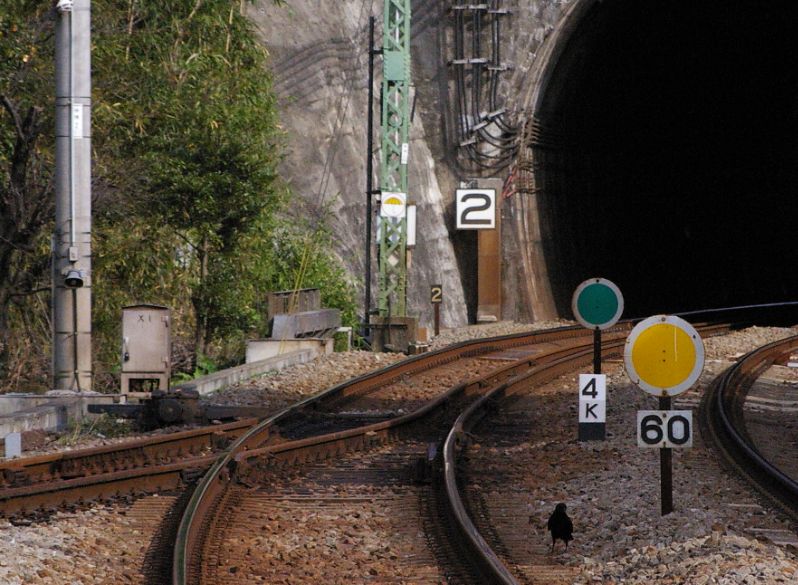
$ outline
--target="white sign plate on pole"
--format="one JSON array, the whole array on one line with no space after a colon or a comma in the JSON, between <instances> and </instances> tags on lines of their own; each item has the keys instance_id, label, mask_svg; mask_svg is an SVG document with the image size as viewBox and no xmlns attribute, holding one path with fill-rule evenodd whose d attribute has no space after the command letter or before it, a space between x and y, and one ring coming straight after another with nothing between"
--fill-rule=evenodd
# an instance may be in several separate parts
<instances>
[{"instance_id":1,"label":"white sign plate on pole","mask_svg":"<svg viewBox=\"0 0 798 585\"><path fill-rule=\"evenodd\" d=\"M80 139L84 138L83 133L83 104L72 104L71 107L72 139Z\"/></svg>"},{"instance_id":2,"label":"white sign plate on pole","mask_svg":"<svg viewBox=\"0 0 798 585\"><path fill-rule=\"evenodd\" d=\"M692 410L644 410L637 412L637 432L638 446L642 448L692 448L692 431L693 427Z\"/></svg>"},{"instance_id":3,"label":"white sign plate on pole","mask_svg":"<svg viewBox=\"0 0 798 585\"><path fill-rule=\"evenodd\" d=\"M579 380L578 441L606 440L606 375L600 374L579 374Z\"/></svg>"},{"instance_id":4,"label":"white sign plate on pole","mask_svg":"<svg viewBox=\"0 0 798 585\"><path fill-rule=\"evenodd\" d=\"M407 246L412 247L416 246L417 212L416 214L417 207L414 203L407 206L406 218L407 220Z\"/></svg>"},{"instance_id":5,"label":"white sign plate on pole","mask_svg":"<svg viewBox=\"0 0 798 585\"><path fill-rule=\"evenodd\" d=\"M485 229L495 229L496 223L496 189L456 189L456 229L460 230Z\"/></svg>"},{"instance_id":6,"label":"white sign plate on pole","mask_svg":"<svg viewBox=\"0 0 798 585\"><path fill-rule=\"evenodd\" d=\"M579 423L602 423L606 422L606 375L600 374L579 374Z\"/></svg>"}]
</instances>

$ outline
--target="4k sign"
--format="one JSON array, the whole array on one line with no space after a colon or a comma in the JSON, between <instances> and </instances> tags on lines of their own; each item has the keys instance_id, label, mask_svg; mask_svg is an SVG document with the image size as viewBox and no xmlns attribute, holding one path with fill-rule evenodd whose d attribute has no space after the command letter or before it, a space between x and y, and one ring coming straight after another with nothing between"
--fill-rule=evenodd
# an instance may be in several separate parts
<instances>
[{"instance_id":1,"label":"4k sign","mask_svg":"<svg viewBox=\"0 0 798 585\"><path fill-rule=\"evenodd\" d=\"M606 433L606 376L601 374L579 374L579 441L596 440L604 440Z\"/></svg>"}]
</instances>

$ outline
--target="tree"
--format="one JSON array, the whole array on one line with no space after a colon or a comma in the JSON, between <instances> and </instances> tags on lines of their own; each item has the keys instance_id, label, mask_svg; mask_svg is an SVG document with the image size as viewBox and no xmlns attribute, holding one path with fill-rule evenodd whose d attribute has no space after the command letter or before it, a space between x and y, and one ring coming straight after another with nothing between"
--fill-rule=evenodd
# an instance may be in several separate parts
<instances>
[{"instance_id":1,"label":"tree","mask_svg":"<svg viewBox=\"0 0 798 585\"><path fill-rule=\"evenodd\" d=\"M111 370L118 365L119 318L122 305L138 302L162 303L172 307L175 333L194 340L194 356L220 345L223 339L239 339L264 326L263 304L266 291L292 287L300 270L307 286L320 285L331 292L325 300L350 312L352 290L338 261L324 252L309 254L304 246L306 226L279 217L291 195L277 178L281 136L265 51L257 39L240 0L92 0L93 284L94 288L93 331L101 372L94 378L112 384ZM0 257L0 352L6 351L9 327L17 345L37 334L43 347L49 339L45 295L30 294L49 290L49 231L53 209L53 9L42 0L4 0L0 16L0 96L5 96L0 114ZM7 305L34 306L40 323L34 327L26 321L31 311L7 312ZM39 368L46 371L46 358L39 356Z\"/></svg>"},{"instance_id":2,"label":"tree","mask_svg":"<svg viewBox=\"0 0 798 585\"><path fill-rule=\"evenodd\" d=\"M53 148L43 139L50 134L52 115L45 108L46 80L52 73L52 53L49 42L53 32L52 13L38 1L11 0L0 18L0 134L0 276L0 377L4 376L9 348L9 317L11 304L26 296L49 288L43 282L49 257L40 255L39 247L44 229L52 220L54 205L52 174Z\"/></svg>"},{"instance_id":3,"label":"tree","mask_svg":"<svg viewBox=\"0 0 798 585\"><path fill-rule=\"evenodd\" d=\"M157 54L157 70L163 72L165 82L152 95L159 105L158 114L148 121L148 127L155 129L142 144L147 150L143 155L149 169L144 185L146 190L146 209L179 232L196 256L196 284L192 298L195 314L195 350L198 355L206 352L208 343L228 327L220 327L219 313L224 314L227 321L244 328L253 324L252 309L241 296L240 263L235 261L242 239L264 217L272 213L281 202L274 185L279 157L276 111L263 49L257 42L248 19L235 6L224 0L207 0L197 4L182 3L183 13L173 11L171 27L175 41L168 52Z\"/></svg>"}]
</instances>

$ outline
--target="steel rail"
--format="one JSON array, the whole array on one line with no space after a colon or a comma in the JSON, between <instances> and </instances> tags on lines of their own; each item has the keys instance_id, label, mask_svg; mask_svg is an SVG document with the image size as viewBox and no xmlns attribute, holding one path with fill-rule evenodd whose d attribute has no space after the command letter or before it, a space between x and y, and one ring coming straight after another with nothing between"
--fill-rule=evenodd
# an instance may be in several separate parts
<instances>
[{"instance_id":1,"label":"steel rail","mask_svg":"<svg viewBox=\"0 0 798 585\"><path fill-rule=\"evenodd\" d=\"M132 440L118 444L11 460L0 464L0 516L56 508L70 503L92 501L102 494L144 493L175 486L188 477L192 482L196 472L206 472L212 463L206 457L209 450L224 451L236 438L249 437L256 419L251 419L227 424ZM529 333L506 336L476 349L476 342L467 342L438 352L417 356L340 385L307 400L284 412L299 412L304 409L316 410L325 400L368 392L382 384L424 371L437 365L486 352L528 344ZM571 328L540 332L537 338L546 341L578 337L580 332ZM251 443L243 441L247 448L256 448L272 438L270 434L271 424L260 426ZM169 482L147 478L165 477L171 473ZM278 415L271 422L283 420Z\"/></svg>"},{"instance_id":2,"label":"steel rail","mask_svg":"<svg viewBox=\"0 0 798 585\"><path fill-rule=\"evenodd\" d=\"M176 487L192 472L204 472L216 458L219 451L225 448L255 423L257 419L247 419L236 422L154 437L144 438L119 444L12 460L0 466L4 484L0 492L0 517L55 508L70 503L93 501L104 494L110 497L131 493L149 492Z\"/></svg>"},{"instance_id":3,"label":"steel rail","mask_svg":"<svg viewBox=\"0 0 798 585\"><path fill-rule=\"evenodd\" d=\"M446 437L443 448L443 481L447 506L452 516L459 540L465 544L482 574L488 576L493 583L504 585L519 585L517 579L484 538L472 520L461 492L457 474L457 460L468 445L469 431L477 425L481 419L495 409L497 403L528 388L532 384L545 383L583 363L589 363L594 354L590 351L580 354L562 358L549 364L541 365L487 393L470 405L457 419ZM622 354L624 343L612 338L602 340L602 356L606 358ZM728 332L729 324L705 324L696 326L704 338Z\"/></svg>"},{"instance_id":4,"label":"steel rail","mask_svg":"<svg viewBox=\"0 0 798 585\"><path fill-rule=\"evenodd\" d=\"M463 357L470 357L520 346L569 339L587 338L583 344L592 346L592 332L576 327L564 327L551 330L523 333L487 339L466 341L435 352L414 357L377 372L367 374L352 381L346 382L288 408L259 424L235 443L212 467L199 483L188 503L177 533L173 556L173 584L180 585L196 582L201 549L210 529L213 514L218 513L228 486L244 462L249 462L249 471L258 457L289 458L296 460L303 456L300 450L305 449L305 453L322 450L324 444L328 452L364 444L371 440L388 440L396 430L396 419L338 433L334 433L275 446L263 447L272 428L281 420L305 408L317 408L324 399L350 394L358 389L374 388L375 383L386 384L409 371L421 371ZM433 401L439 406L448 402L456 393L467 392L470 382L459 385ZM424 416L435 408L429 403L415 412L419 416ZM630 328L630 323L625 323L612 330L620 336ZM409 415L404 415L402 425L411 422ZM542 355L536 355L525 362L543 359ZM517 364L500 369L509 372Z\"/></svg>"},{"instance_id":5,"label":"steel rail","mask_svg":"<svg viewBox=\"0 0 798 585\"><path fill-rule=\"evenodd\" d=\"M702 427L713 445L731 467L744 477L760 492L794 520L798 520L798 481L788 476L761 454L746 430L743 410L746 397L757 378L769 367L798 348L798 335L768 344L745 355L715 380L706 393L701 405L701 415Z\"/></svg>"},{"instance_id":6,"label":"steel rail","mask_svg":"<svg viewBox=\"0 0 798 585\"><path fill-rule=\"evenodd\" d=\"M260 461L289 460L293 463L301 460L303 455L330 455L352 449L352 445L359 445L365 438L369 438L371 443L388 438L398 429L406 429L411 424L438 412L441 407L447 405L460 396L467 396L481 394L507 381L524 375L528 370L550 362L559 363L571 356L576 351L592 351L592 342L579 345L553 349L511 363L491 372L483 377L477 377L456 385L412 412L383 421L350 429L240 452L232 458L239 470L243 464L254 468ZM623 340L617 335L612 341L622 344Z\"/></svg>"},{"instance_id":7,"label":"steel rail","mask_svg":"<svg viewBox=\"0 0 798 585\"><path fill-rule=\"evenodd\" d=\"M491 582L504 585L518 585L518 581L509 569L484 538L472 521L460 492L457 479L457 458L467 445L468 432L492 409L496 403L506 397L522 391L532 384L542 384L570 371L578 366L591 363L593 356L592 348L557 359L549 364L541 365L495 388L470 405L457 419L446 437L443 448L443 481L447 506L452 516L459 540L463 542L472 555L472 560L478 564L480 572L490 578ZM623 340L612 339L602 342L602 355L606 357L619 354L625 345Z\"/></svg>"},{"instance_id":8,"label":"steel rail","mask_svg":"<svg viewBox=\"0 0 798 585\"><path fill-rule=\"evenodd\" d=\"M203 473L218 457L214 454L195 457L178 462L100 474L57 481L39 483L35 485L6 489L0 495L0 509L5 516L30 513L36 510L51 510L70 503L85 502L118 497L128 494L151 493L175 489L187 483L187 475L193 472Z\"/></svg>"},{"instance_id":9,"label":"steel rail","mask_svg":"<svg viewBox=\"0 0 798 585\"><path fill-rule=\"evenodd\" d=\"M410 373L417 373L465 357L471 357L521 346L588 337L592 347L592 332L577 326L570 326L548 330L520 333L491 338L465 341L431 353L419 355L379 371L345 382L287 408L255 427L224 453L200 481L187 505L178 530L173 553L173 584L180 585L196 582L198 562L193 557L201 554L202 544L209 533L213 515L219 513L228 486L235 476L240 465L248 457L241 453L254 452L268 441L270 429L274 429L280 421L305 409L316 409L326 400L370 390ZM259 454L276 458L300 460L300 448L320 449L319 445L325 442L329 450L342 449L342 441L358 442L370 432L379 440L388 439L392 433L387 428L371 428L359 434L357 429L343 432L337 436L333 433L319 437L296 441L291 445L264 448ZM613 334L621 336L629 331L634 324L634 320L626 320L605 331L605 341L610 342ZM717 332L728 331L728 326L715 327ZM439 402L447 402L446 398L438 398ZM376 423L378 427L387 423Z\"/></svg>"},{"instance_id":10,"label":"steel rail","mask_svg":"<svg viewBox=\"0 0 798 585\"><path fill-rule=\"evenodd\" d=\"M225 442L231 442L255 423L257 419L249 418L221 425L211 425L185 431L135 439L109 445L43 454L29 457L6 460L0 464L0 499L6 489L41 482L85 476L86 471L107 472L121 467L129 469L129 463L134 461L160 463L175 457L184 457L186 453L195 453L205 449L223 447Z\"/></svg>"}]
</instances>

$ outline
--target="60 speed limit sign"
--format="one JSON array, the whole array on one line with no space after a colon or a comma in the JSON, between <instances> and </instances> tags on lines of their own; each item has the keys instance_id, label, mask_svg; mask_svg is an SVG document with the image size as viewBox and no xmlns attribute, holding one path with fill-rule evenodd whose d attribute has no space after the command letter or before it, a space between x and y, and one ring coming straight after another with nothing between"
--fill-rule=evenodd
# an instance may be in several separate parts
<instances>
[{"instance_id":1,"label":"60 speed limit sign","mask_svg":"<svg viewBox=\"0 0 798 585\"><path fill-rule=\"evenodd\" d=\"M639 447L660 448L692 448L692 410L643 410L637 412L637 438Z\"/></svg>"}]
</instances>

